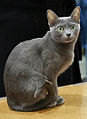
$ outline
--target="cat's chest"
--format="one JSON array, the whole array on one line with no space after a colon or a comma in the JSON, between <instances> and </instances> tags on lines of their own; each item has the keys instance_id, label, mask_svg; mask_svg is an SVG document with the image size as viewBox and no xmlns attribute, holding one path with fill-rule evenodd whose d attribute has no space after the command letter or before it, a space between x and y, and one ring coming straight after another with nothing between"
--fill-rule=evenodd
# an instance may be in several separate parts
<instances>
[{"instance_id":1,"label":"cat's chest","mask_svg":"<svg viewBox=\"0 0 87 119\"><path fill-rule=\"evenodd\" d=\"M50 49L48 50L44 50L46 51L42 52L42 57L44 64L51 63L55 64L53 63L58 64L60 64L58 63L62 64L66 62L72 62L74 57L74 53L73 52L69 52L63 53L63 54L58 52L52 51Z\"/></svg>"},{"instance_id":2,"label":"cat's chest","mask_svg":"<svg viewBox=\"0 0 87 119\"><path fill-rule=\"evenodd\" d=\"M47 72L50 72L51 74L51 72L58 75L65 71L72 63L74 58L74 53L69 53L71 54L67 53L66 55L62 55L59 53L54 53L54 52L50 50L48 51L43 52L42 56L43 55L44 70Z\"/></svg>"},{"instance_id":3,"label":"cat's chest","mask_svg":"<svg viewBox=\"0 0 87 119\"><path fill-rule=\"evenodd\" d=\"M74 60L74 53L73 52L68 56L70 57L67 57L63 60L62 65L61 65L59 70L57 74L57 76L64 72L73 62Z\"/></svg>"},{"instance_id":4,"label":"cat's chest","mask_svg":"<svg viewBox=\"0 0 87 119\"><path fill-rule=\"evenodd\" d=\"M61 58L59 54L54 52L50 50L47 50L42 53L43 62L45 65L50 64L57 64L60 60Z\"/></svg>"}]
</instances>

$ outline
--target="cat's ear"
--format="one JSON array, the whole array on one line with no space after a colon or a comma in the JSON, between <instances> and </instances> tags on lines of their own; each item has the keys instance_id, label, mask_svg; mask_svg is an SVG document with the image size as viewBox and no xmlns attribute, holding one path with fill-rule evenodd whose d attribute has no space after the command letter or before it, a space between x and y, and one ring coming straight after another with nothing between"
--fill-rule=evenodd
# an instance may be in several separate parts
<instances>
[{"instance_id":1,"label":"cat's ear","mask_svg":"<svg viewBox=\"0 0 87 119\"><path fill-rule=\"evenodd\" d=\"M47 14L48 22L49 26L51 27L55 24L58 19L58 16L51 10L47 10Z\"/></svg>"},{"instance_id":2,"label":"cat's ear","mask_svg":"<svg viewBox=\"0 0 87 119\"><path fill-rule=\"evenodd\" d=\"M73 11L71 15L72 20L73 19L78 23L80 23L80 7L78 7L80 6L76 7Z\"/></svg>"}]
</instances>

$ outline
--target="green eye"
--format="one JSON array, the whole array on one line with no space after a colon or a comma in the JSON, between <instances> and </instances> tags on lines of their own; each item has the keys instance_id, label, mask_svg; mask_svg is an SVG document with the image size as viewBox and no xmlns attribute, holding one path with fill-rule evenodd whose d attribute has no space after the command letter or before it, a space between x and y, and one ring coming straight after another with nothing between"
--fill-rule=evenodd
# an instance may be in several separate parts
<instances>
[{"instance_id":1,"label":"green eye","mask_svg":"<svg viewBox=\"0 0 87 119\"><path fill-rule=\"evenodd\" d=\"M71 30L73 30L77 27L74 25L72 27L71 25Z\"/></svg>"},{"instance_id":2,"label":"green eye","mask_svg":"<svg viewBox=\"0 0 87 119\"><path fill-rule=\"evenodd\" d=\"M58 31L60 32L64 31L64 28L62 27L58 27Z\"/></svg>"}]
</instances>

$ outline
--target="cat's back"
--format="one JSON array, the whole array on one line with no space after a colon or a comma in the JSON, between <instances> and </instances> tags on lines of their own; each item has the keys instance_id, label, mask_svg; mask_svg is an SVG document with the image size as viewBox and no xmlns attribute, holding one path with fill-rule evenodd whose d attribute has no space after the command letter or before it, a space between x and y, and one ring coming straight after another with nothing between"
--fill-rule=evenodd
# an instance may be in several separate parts
<instances>
[{"instance_id":1,"label":"cat's back","mask_svg":"<svg viewBox=\"0 0 87 119\"><path fill-rule=\"evenodd\" d=\"M37 52L37 48L38 50L41 46L39 45L42 43L40 43L42 39L41 38L37 38L37 39L28 40L20 43L12 50L7 60L7 62L11 62L10 63L14 61L17 61L18 59L18 61L23 58L27 58L30 54L30 56L36 53Z\"/></svg>"},{"instance_id":2,"label":"cat's back","mask_svg":"<svg viewBox=\"0 0 87 119\"><path fill-rule=\"evenodd\" d=\"M36 67L37 67L36 64L37 66L39 62L40 66L39 64L40 68L42 65L40 64L41 60L40 55L42 45L41 47L41 45L42 39L40 38L36 38L38 39L33 39L29 41L29 40L19 43L12 51L9 56L6 62L4 70L4 76L8 73L10 73L10 75L15 72L19 71L19 72L23 70L26 70L30 68L31 71L31 67L35 68L35 70L37 70Z\"/></svg>"}]
</instances>

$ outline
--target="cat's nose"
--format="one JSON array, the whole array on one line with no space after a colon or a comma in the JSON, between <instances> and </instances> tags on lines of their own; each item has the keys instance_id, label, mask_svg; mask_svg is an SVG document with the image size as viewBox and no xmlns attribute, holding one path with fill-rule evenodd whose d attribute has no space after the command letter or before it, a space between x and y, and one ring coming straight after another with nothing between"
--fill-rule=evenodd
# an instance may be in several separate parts
<instances>
[{"instance_id":1,"label":"cat's nose","mask_svg":"<svg viewBox=\"0 0 87 119\"><path fill-rule=\"evenodd\" d=\"M71 33L66 34L69 38L71 35Z\"/></svg>"}]
</instances>

